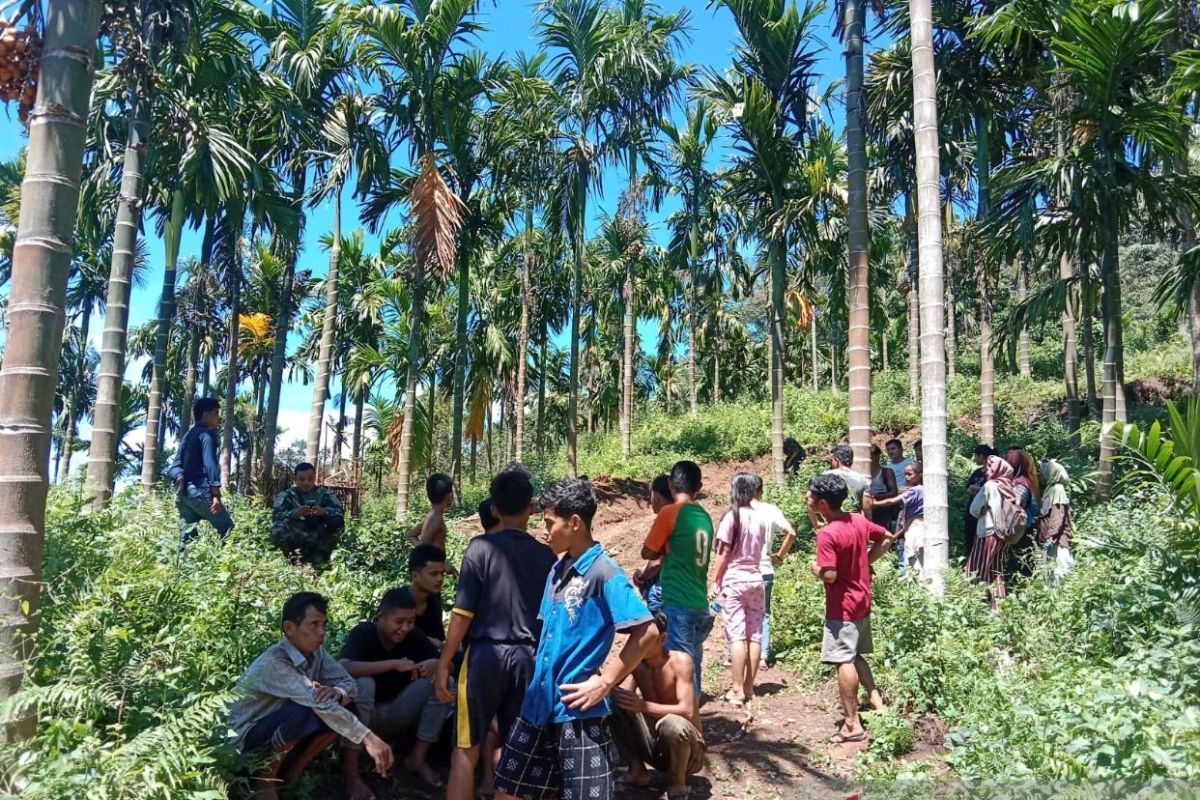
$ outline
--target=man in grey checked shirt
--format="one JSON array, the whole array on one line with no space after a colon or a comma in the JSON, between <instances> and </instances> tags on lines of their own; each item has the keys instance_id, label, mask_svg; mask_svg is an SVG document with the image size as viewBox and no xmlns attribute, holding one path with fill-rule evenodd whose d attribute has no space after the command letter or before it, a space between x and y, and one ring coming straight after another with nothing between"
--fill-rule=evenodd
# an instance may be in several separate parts
<instances>
[{"instance_id":1,"label":"man in grey checked shirt","mask_svg":"<svg viewBox=\"0 0 1200 800\"><path fill-rule=\"evenodd\" d=\"M393 766L392 749L362 723L350 705L355 696L356 683L343 666L323 649L327 620L327 601L323 596L308 591L292 595L284 604L282 616L283 637L257 658L238 682L243 695L231 708L230 725L236 735L234 743L245 755L273 755L267 769L255 779L259 800L276 800L276 787L296 780L307 765L339 736L365 748L382 776Z\"/></svg>"}]
</instances>

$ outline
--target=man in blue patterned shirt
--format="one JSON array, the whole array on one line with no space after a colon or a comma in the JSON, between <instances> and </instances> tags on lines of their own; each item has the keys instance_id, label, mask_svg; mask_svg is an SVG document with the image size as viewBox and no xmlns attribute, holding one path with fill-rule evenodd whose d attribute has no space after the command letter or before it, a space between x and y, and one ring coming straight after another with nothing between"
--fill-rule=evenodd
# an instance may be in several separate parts
<instances>
[{"instance_id":1,"label":"man in blue patterned shirt","mask_svg":"<svg viewBox=\"0 0 1200 800\"><path fill-rule=\"evenodd\" d=\"M598 502L587 480L567 479L550 485L539 500L552 551L564 554L547 578L539 615L543 625L534 662L535 670L517 720L508 735L494 782L498 799L541 800L559 796L564 800L609 800L614 787L610 757L613 742L607 719L612 710L608 695L636 667L658 640L652 617L641 596L623 571L592 537L591 524ZM629 634L618 659L604 665L617 631Z\"/></svg>"},{"instance_id":2,"label":"man in blue patterned shirt","mask_svg":"<svg viewBox=\"0 0 1200 800\"><path fill-rule=\"evenodd\" d=\"M180 550L195 536L198 523L202 520L210 522L218 532L223 544L227 534L235 524L222 502L220 469L217 457L217 430L221 425L219 400L209 397L196 399L193 405L194 426L182 437L167 473L176 488L176 503L180 519Z\"/></svg>"}]
</instances>

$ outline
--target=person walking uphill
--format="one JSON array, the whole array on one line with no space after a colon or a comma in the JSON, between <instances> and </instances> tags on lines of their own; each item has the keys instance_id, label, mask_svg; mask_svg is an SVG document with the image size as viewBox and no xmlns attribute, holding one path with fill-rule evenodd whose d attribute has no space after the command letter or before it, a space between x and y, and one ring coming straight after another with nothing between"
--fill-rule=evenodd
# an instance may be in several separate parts
<instances>
[{"instance_id":1,"label":"person walking uphill","mask_svg":"<svg viewBox=\"0 0 1200 800\"><path fill-rule=\"evenodd\" d=\"M659 513L643 545L642 557L649 560L663 559L661 576L663 607L668 620L668 649L686 652L692 657L694 665L694 685L697 699L701 697L703 646L713 627L713 616L708 612L707 576L714 535L712 520L708 512L694 500L702 485L700 468L694 461L678 461L669 473L674 502Z\"/></svg>"},{"instance_id":2,"label":"person walking uphill","mask_svg":"<svg viewBox=\"0 0 1200 800\"><path fill-rule=\"evenodd\" d=\"M876 710L883 709L883 701L874 683L872 672L864 657L872 652L871 611L872 598L870 565L886 552L893 539L887 530L869 521L863 515L847 513L841 508L848 494L845 482L837 475L823 474L811 478L806 499L811 516L823 522L816 532L816 558L811 567L813 574L825 584L826 606L821 661L836 666L839 694L844 714L842 726L832 739L838 743L863 741L866 736L859 717L858 697L860 685L867 693L871 707Z\"/></svg>"},{"instance_id":3,"label":"person walking uphill","mask_svg":"<svg viewBox=\"0 0 1200 800\"><path fill-rule=\"evenodd\" d=\"M523 468L515 465L500 472L490 483L490 498L503 529L473 537L463 557L454 607L435 676L436 695L444 702L456 701L456 738L446 796L447 800L471 800L475 794L474 776L485 737L494 718L498 720L501 738L506 736L520 712L527 688L534 676L534 652L542 626L538 613L546 580L556 560L553 551L527 533L528 521L534 510L531 478ZM457 681L457 698L451 689L450 674L455 654L465 641L467 647Z\"/></svg>"},{"instance_id":4,"label":"person walking uphill","mask_svg":"<svg viewBox=\"0 0 1200 800\"><path fill-rule=\"evenodd\" d=\"M564 479L548 486L539 500L551 549L564 554L547 577L539 617L544 622L535 659L536 669L524 698L519 719L508 733L494 781L498 800L611 800L614 788L611 757L614 742L607 718L613 713L608 695L638 666L659 638L652 616L632 582L592 536L591 525L598 501L586 479ZM629 635L616 660L608 660L617 631Z\"/></svg>"},{"instance_id":5,"label":"person walking uphill","mask_svg":"<svg viewBox=\"0 0 1200 800\"><path fill-rule=\"evenodd\" d=\"M217 429L221 427L220 405L216 398L204 397L193 402L193 418L197 421L181 440L166 474L175 486L176 504L180 519L180 551L195 537L199 521L208 521L217 531L223 544L228 533L234 526L234 521L223 505L220 469L217 456Z\"/></svg>"}]
</instances>

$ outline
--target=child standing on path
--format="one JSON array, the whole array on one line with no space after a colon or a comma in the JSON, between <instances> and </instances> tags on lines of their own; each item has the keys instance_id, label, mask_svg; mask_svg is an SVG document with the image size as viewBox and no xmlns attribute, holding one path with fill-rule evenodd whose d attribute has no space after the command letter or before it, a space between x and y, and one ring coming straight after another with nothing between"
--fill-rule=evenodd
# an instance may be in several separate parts
<instances>
[{"instance_id":1,"label":"child standing on path","mask_svg":"<svg viewBox=\"0 0 1200 800\"><path fill-rule=\"evenodd\" d=\"M750 506L757 494L759 483L753 474L739 472L731 481L730 509L722 518L717 537L717 552L712 596L721 598L726 630L731 649L731 668L732 688L725 697L733 706L741 706L753 699L753 688L761 655L761 641L765 612L765 590L761 568L762 554L771 524Z\"/></svg>"},{"instance_id":2,"label":"child standing on path","mask_svg":"<svg viewBox=\"0 0 1200 800\"><path fill-rule=\"evenodd\" d=\"M539 618L544 622L535 659L536 668L516 723L509 732L494 780L498 799L538 800L560 797L564 800L608 800L614 795L611 756L613 741L607 718L612 712L608 696L641 662L658 640L653 619L636 589L615 561L593 540L590 527L596 511L596 497L588 481L568 478L550 485L540 499L551 549L564 554L546 580ZM617 631L630 634L617 659L605 664Z\"/></svg>"},{"instance_id":3,"label":"child standing on path","mask_svg":"<svg viewBox=\"0 0 1200 800\"><path fill-rule=\"evenodd\" d=\"M843 726L832 739L838 743L864 741L865 733L859 718L858 697L860 684L866 691L872 708L882 710L883 702L864 656L872 652L871 620L871 564L885 553L892 539L887 530L867 520L864 516L845 512L841 507L847 496L847 484L838 476L826 473L810 479L807 500L811 516L823 521L816 533L817 553L811 572L825 584L826 606L821 661L836 666L840 700L844 714Z\"/></svg>"},{"instance_id":4,"label":"child standing on path","mask_svg":"<svg viewBox=\"0 0 1200 800\"><path fill-rule=\"evenodd\" d=\"M643 546L642 557L649 560L663 558L661 577L664 610L668 620L668 648L688 653L692 657L695 669L694 684L697 698L701 697L703 645L713 627L713 616L708 612L707 579L709 560L714 538L712 521L708 512L694 500L702 485L700 468L694 461L678 461L671 470L670 481L674 502L659 513Z\"/></svg>"},{"instance_id":5,"label":"child standing on path","mask_svg":"<svg viewBox=\"0 0 1200 800\"><path fill-rule=\"evenodd\" d=\"M641 590L651 612L656 613L662 609L662 588L660 576L662 566L661 559L645 562L642 568L634 571L632 578L634 584ZM651 509L656 516L666 507L673 503L673 496L670 486L670 477L664 474L658 476L652 481L650 489L650 501Z\"/></svg>"},{"instance_id":6,"label":"child standing on path","mask_svg":"<svg viewBox=\"0 0 1200 800\"><path fill-rule=\"evenodd\" d=\"M453 612L434 679L438 698L445 702L456 701L456 746L452 754L446 800L470 800L474 795L474 775L483 743L493 718L498 718L502 738L516 720L534 672L534 652L542 626L537 613L546 578L556 560L553 552L527 532L528 521L533 512L533 489L529 474L523 468L509 467L491 481L490 491L493 507L504 529L472 538L464 556ZM452 692L450 675L453 658L464 640L467 646L457 684L457 696Z\"/></svg>"},{"instance_id":7,"label":"child standing on path","mask_svg":"<svg viewBox=\"0 0 1200 800\"><path fill-rule=\"evenodd\" d=\"M774 577L774 568L783 562L790 552L796 538L796 531L777 506L763 501L763 482L761 476L755 475L756 488L755 499L750 503L753 509L769 526L760 564L760 570L763 576L765 607L761 644L761 668L773 663L774 655L771 646L771 624L772 620L771 605ZM775 536L781 533L785 536L777 552L774 548Z\"/></svg>"}]
</instances>

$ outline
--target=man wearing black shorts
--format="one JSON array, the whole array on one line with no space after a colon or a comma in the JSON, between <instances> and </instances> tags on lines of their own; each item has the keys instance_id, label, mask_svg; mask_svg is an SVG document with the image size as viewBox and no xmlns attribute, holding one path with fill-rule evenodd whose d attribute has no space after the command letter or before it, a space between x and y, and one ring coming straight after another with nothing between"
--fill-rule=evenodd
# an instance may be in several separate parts
<instances>
[{"instance_id":1,"label":"man wearing black shorts","mask_svg":"<svg viewBox=\"0 0 1200 800\"><path fill-rule=\"evenodd\" d=\"M534 670L534 652L540 633L539 608L546 579L556 559L552 551L527 533L528 520L534 511L533 489L529 474L522 467L507 468L492 480L490 490L493 508L503 529L475 537L467 548L460 570L456 599L436 675L435 683L439 697L445 701L456 700L456 747L452 757L446 800L470 800L474 795L474 775L483 742L493 717L498 721L502 740L517 718ZM450 676L454 654L464 641L467 648L457 682L457 697L451 691Z\"/></svg>"}]
</instances>

